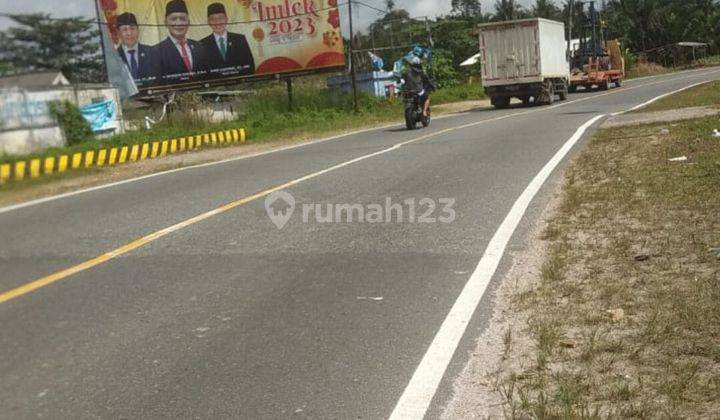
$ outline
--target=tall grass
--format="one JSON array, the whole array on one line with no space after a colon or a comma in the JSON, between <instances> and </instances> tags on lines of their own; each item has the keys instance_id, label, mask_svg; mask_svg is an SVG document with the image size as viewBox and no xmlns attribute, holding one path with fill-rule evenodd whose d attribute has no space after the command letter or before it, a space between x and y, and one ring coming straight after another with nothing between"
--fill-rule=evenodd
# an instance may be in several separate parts
<instances>
[{"instance_id":1,"label":"tall grass","mask_svg":"<svg viewBox=\"0 0 720 420\"><path fill-rule=\"evenodd\" d=\"M432 94L432 104L440 104L471 100L485 99L486 97L484 89L480 83L464 83L440 89Z\"/></svg>"}]
</instances>

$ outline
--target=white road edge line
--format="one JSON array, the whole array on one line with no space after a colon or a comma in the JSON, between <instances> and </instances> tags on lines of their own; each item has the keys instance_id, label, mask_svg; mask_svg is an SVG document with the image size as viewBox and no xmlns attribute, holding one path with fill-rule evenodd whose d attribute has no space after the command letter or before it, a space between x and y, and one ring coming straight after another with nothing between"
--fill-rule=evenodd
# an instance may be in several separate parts
<instances>
[{"instance_id":1,"label":"white road edge line","mask_svg":"<svg viewBox=\"0 0 720 420\"><path fill-rule=\"evenodd\" d=\"M692 88L704 84L711 83L714 81L705 81L696 83L664 94L658 96L645 102L631 108L627 110L611 113L610 116L612 117L624 114L628 112L632 112L645 107L663 98Z\"/></svg>"},{"instance_id":2,"label":"white road edge line","mask_svg":"<svg viewBox=\"0 0 720 420\"><path fill-rule=\"evenodd\" d=\"M507 245L532 200L558 165L581 138L590 126L606 115L601 114L584 123L539 172L519 197L490 241L483 256L441 326L390 416L390 420L411 419L415 420L424 418L438 387L474 313L486 290L503 256Z\"/></svg>"},{"instance_id":3,"label":"white road edge line","mask_svg":"<svg viewBox=\"0 0 720 420\"><path fill-rule=\"evenodd\" d=\"M159 172L137 177L60 194L41 198L0 208L0 214L73 196L136 182L177 172L195 169L237 161L308 146L330 141L337 140L350 136L385 129L399 125L395 123L384 126L368 128L341 134L317 140L312 140L277 148L273 148L256 153L231 158L219 161L210 162ZM505 115L498 119L524 115L530 113L539 112L565 106L603 96L628 90L666 82L662 81L627 88L621 91L613 91L560 103L553 106L540 108L531 111ZM687 73L699 72L706 69L699 69L646 77L631 80L631 81L666 76L673 80L683 80L696 75ZM465 113L456 113L436 117L435 119L447 118L467 114ZM703 75L708 75L718 72L712 70ZM479 121L479 123L496 120L496 119ZM672 76L684 76L684 77L673 78Z\"/></svg>"}]
</instances>

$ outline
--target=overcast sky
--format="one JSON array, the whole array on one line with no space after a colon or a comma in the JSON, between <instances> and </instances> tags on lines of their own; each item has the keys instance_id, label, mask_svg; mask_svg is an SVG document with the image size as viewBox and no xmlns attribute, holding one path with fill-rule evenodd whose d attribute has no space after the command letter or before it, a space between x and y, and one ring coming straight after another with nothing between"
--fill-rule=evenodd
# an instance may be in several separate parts
<instances>
[{"instance_id":1,"label":"overcast sky","mask_svg":"<svg viewBox=\"0 0 720 420\"><path fill-rule=\"evenodd\" d=\"M94 16L95 12L93 0L0 0L0 12L7 13L35 13L40 12L49 13L57 17L80 16ZM407 9L413 17L427 16L432 17L449 13L451 0L396 0L397 7ZM361 29L381 15L369 8L358 5L354 14L359 23ZM385 0L357 0L372 6L383 9ZM486 11L493 9L494 0L482 0L483 6ZM0 29L5 29L9 24L8 19L0 17ZM347 8L343 6L343 20L347 20L346 12ZM525 4L532 0L521 0L520 4Z\"/></svg>"}]
</instances>

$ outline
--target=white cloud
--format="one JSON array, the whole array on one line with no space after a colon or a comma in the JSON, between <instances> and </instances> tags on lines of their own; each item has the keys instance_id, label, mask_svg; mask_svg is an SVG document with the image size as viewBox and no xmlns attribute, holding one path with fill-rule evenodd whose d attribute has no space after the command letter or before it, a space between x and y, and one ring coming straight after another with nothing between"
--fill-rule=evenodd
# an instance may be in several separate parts
<instances>
[{"instance_id":1,"label":"white cloud","mask_svg":"<svg viewBox=\"0 0 720 420\"><path fill-rule=\"evenodd\" d=\"M451 11L451 1L449 0L440 1L436 0L420 0L418 1L406 0L398 3L405 8L414 16L423 16L434 17L438 15L447 14Z\"/></svg>"},{"instance_id":2,"label":"white cloud","mask_svg":"<svg viewBox=\"0 0 720 420\"><path fill-rule=\"evenodd\" d=\"M70 17L75 16L94 17L96 13L94 2L91 0L66 0L62 1L62 7L58 7L58 0L36 0L28 1L0 0L0 12L12 14L39 13L48 13L55 17ZM11 24L11 19L0 17L0 30L5 29Z\"/></svg>"}]
</instances>

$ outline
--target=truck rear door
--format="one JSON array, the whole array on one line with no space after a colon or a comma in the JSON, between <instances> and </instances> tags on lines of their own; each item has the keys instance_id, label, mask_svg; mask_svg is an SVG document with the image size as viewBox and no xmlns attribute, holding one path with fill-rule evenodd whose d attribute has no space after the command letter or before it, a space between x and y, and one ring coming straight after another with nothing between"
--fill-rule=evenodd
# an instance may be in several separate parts
<instances>
[{"instance_id":1,"label":"truck rear door","mask_svg":"<svg viewBox=\"0 0 720 420\"><path fill-rule=\"evenodd\" d=\"M510 84L522 79L540 76L539 44L538 37L538 26L537 21L526 21L513 23L503 23L482 28L480 35L480 49L482 53L482 70L483 80L486 85L501 84Z\"/></svg>"}]
</instances>

